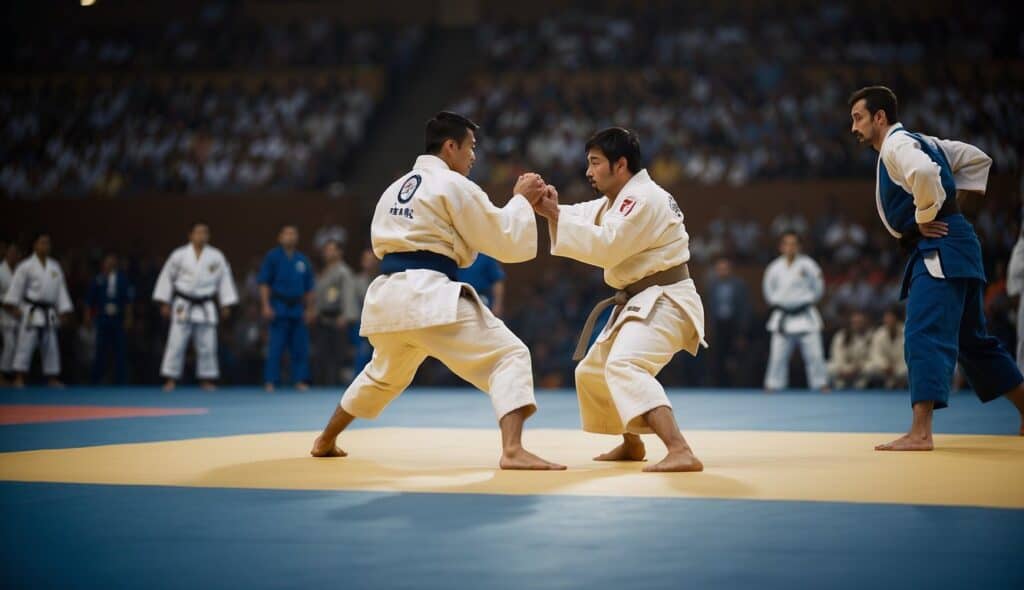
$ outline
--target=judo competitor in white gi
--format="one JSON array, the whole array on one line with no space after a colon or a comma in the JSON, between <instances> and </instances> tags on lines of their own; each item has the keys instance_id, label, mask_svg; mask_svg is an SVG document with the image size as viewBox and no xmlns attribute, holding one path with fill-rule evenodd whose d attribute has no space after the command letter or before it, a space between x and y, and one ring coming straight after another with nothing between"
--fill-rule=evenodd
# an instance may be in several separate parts
<instances>
[{"instance_id":1,"label":"judo competitor in white gi","mask_svg":"<svg viewBox=\"0 0 1024 590\"><path fill-rule=\"evenodd\" d=\"M219 316L228 318L230 307L239 301L230 266L221 251L209 245L210 232L207 224L195 223L189 234L190 243L174 250L166 262L154 287L153 300L161 304L161 314L171 321L160 373L166 379L163 391L172 391L181 377L184 366L186 349L191 338L194 344L197 358L197 375L204 390L215 390L214 381L220 377L217 353L217 328Z\"/></svg>"},{"instance_id":2,"label":"judo competitor in white gi","mask_svg":"<svg viewBox=\"0 0 1024 590\"><path fill-rule=\"evenodd\" d=\"M904 342L913 415L912 427L905 436L875 448L881 451L925 451L933 449L932 422L934 410L947 407L953 374L958 360L976 394L984 403L1005 395L1021 413L1021 432L1024 436L1024 377L999 340L987 333L983 299L985 279L980 243L971 224L959 211L958 199L963 192L984 193L992 160L974 145L910 132L898 122L897 96L887 87L873 86L860 89L849 98L852 122L851 130L858 139L879 151L876 179L876 206L884 226L910 254L900 295L907 300Z\"/></svg>"},{"instance_id":3,"label":"judo competitor in white gi","mask_svg":"<svg viewBox=\"0 0 1024 590\"><path fill-rule=\"evenodd\" d=\"M13 372L13 363L16 347L16 341L19 321L15 316L0 305L0 356L0 386L8 384L7 380ZM4 258L0 263L0 303L2 301L11 284L20 253L16 244L12 243L4 246L3 250Z\"/></svg>"},{"instance_id":4,"label":"judo competitor in white gi","mask_svg":"<svg viewBox=\"0 0 1024 590\"><path fill-rule=\"evenodd\" d=\"M1024 371L1024 221L1022 221L1021 233L1013 249L1007 269L1007 295L1018 298L1017 325L1017 341L1016 360L1019 368Z\"/></svg>"},{"instance_id":5,"label":"judo competitor in white gi","mask_svg":"<svg viewBox=\"0 0 1024 590\"><path fill-rule=\"evenodd\" d=\"M771 333L770 352L764 383L765 389L771 391L783 389L788 386L790 356L795 345L800 346L809 387L824 391L828 389L828 374L823 352L822 331L823 321L815 305L820 301L824 293L824 282L821 268L815 261L800 252L800 238L795 232L786 231L779 238L780 256L768 265L763 278L763 291L765 300L772 309L766 328Z\"/></svg>"},{"instance_id":6,"label":"judo competitor in white gi","mask_svg":"<svg viewBox=\"0 0 1024 590\"><path fill-rule=\"evenodd\" d=\"M494 206L485 192L466 177L475 161L475 124L457 114L442 112L426 123L426 152L417 159L412 170L395 181L380 197L370 226L373 251L381 259L380 274L368 288L362 313L360 334L368 337L374 348L372 359L349 386L324 431L316 440L310 453L317 457L339 457L347 454L336 446L337 436L356 418L373 419L411 383L417 369L428 355L438 359L455 373L489 395L501 431L502 453L499 464L502 469L565 469L525 451L520 441L524 421L536 411L530 353L524 344L484 305L471 286L456 281L457 269L470 266L479 250L507 264L535 258L537 245L536 219L531 204L540 198L546 187L539 175L528 174L518 178L513 196L504 208Z\"/></svg>"},{"instance_id":7,"label":"judo competitor in white gi","mask_svg":"<svg viewBox=\"0 0 1024 590\"><path fill-rule=\"evenodd\" d=\"M635 133L618 127L598 131L586 144L587 177L601 198L573 205L559 205L557 192L552 186L535 208L548 221L552 254L572 258L604 269L605 282L618 291L614 297L597 304L587 321L573 360L581 360L574 373L584 431L624 436L622 445L594 459L600 461L641 461L647 453L639 434L655 432L665 445L669 455L644 471L701 471L703 467L680 432L669 399L656 376L678 351L685 350L693 356L704 342L704 311L686 263L690 257L683 215L673 197L653 181L642 166L639 143ZM583 356L598 315L612 303L615 307L607 324L589 351Z\"/></svg>"},{"instance_id":8,"label":"judo competitor in white gi","mask_svg":"<svg viewBox=\"0 0 1024 590\"><path fill-rule=\"evenodd\" d=\"M24 387L25 374L29 371L32 357L38 344L42 360L42 371L51 387L63 387L58 377L61 369L58 336L60 317L70 313L73 309L63 273L57 261L49 257L51 246L50 235L41 232L33 241L33 254L18 265L3 300L6 310L20 320L12 368L16 374L13 385L19 388Z\"/></svg>"}]
</instances>

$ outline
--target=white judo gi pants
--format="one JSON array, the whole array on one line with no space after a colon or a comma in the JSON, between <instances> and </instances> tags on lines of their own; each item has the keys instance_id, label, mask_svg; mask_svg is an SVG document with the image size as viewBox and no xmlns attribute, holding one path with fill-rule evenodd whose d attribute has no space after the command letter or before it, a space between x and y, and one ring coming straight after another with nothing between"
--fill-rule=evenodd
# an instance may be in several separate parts
<instances>
[{"instance_id":1,"label":"white judo gi pants","mask_svg":"<svg viewBox=\"0 0 1024 590\"><path fill-rule=\"evenodd\" d=\"M13 364L15 355L18 329L17 325L9 326L5 326L0 327L0 338L2 338L2 348L0 348L0 373L9 373L13 372Z\"/></svg>"},{"instance_id":2,"label":"white judo gi pants","mask_svg":"<svg viewBox=\"0 0 1024 590\"><path fill-rule=\"evenodd\" d=\"M527 406L531 415L536 409L530 353L526 346L502 323L493 317L489 326L484 315L492 313L464 296L459 298L456 323L400 331L370 334L368 338L374 349L372 359L348 387L339 404L348 413L358 418L374 419L408 387L421 363L429 356L438 359L458 376L489 395L496 416L499 420L508 413Z\"/></svg>"},{"instance_id":3,"label":"white judo gi pants","mask_svg":"<svg viewBox=\"0 0 1024 590\"><path fill-rule=\"evenodd\" d=\"M828 386L828 372L824 357L822 340L820 330L800 333L791 333L771 332L769 359L765 377L764 388L771 390L776 390L788 387L789 372L789 361L795 346L799 345L805 367L807 381L810 388L821 389Z\"/></svg>"},{"instance_id":4,"label":"white judo gi pants","mask_svg":"<svg viewBox=\"0 0 1024 590\"><path fill-rule=\"evenodd\" d=\"M60 374L61 368L58 338L56 326L42 327L29 326L27 322L22 321L16 337L12 367L15 372L22 373L27 373L31 366L32 357L38 345L42 360L42 372L45 376L54 377Z\"/></svg>"},{"instance_id":5,"label":"white judo gi pants","mask_svg":"<svg viewBox=\"0 0 1024 590\"><path fill-rule=\"evenodd\" d=\"M671 300L661 296L655 303L646 318L626 320L610 337L593 345L577 367L575 374L583 431L613 435L626 433L645 434L653 432L642 415L660 406L672 407L663 386L656 378L661 369L679 352L698 339L697 331L689 317Z\"/></svg>"},{"instance_id":6,"label":"white judo gi pants","mask_svg":"<svg viewBox=\"0 0 1024 590\"><path fill-rule=\"evenodd\" d=\"M219 367L217 353L217 341L216 324L174 320L171 323L161 367L161 373L163 377L177 380L181 377L184 367L187 346L191 337L195 347L197 362L197 375L198 379L211 380L219 378Z\"/></svg>"}]
</instances>

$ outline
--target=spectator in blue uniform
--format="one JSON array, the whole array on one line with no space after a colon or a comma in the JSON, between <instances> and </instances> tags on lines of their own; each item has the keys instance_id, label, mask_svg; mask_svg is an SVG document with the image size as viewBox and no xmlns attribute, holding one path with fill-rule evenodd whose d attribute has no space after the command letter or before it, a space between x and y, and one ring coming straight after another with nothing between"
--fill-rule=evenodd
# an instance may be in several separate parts
<instances>
[{"instance_id":1,"label":"spectator in blue uniform","mask_svg":"<svg viewBox=\"0 0 1024 590\"><path fill-rule=\"evenodd\" d=\"M91 281L86 298L85 322L95 324L95 353L91 377L92 383L99 383L103 378L108 366L108 356L112 355L114 363L114 382L123 385L126 381L126 369L125 330L132 321L132 306L135 296L135 290L125 274L120 270L117 254L109 253L103 258L102 271Z\"/></svg>"},{"instance_id":2,"label":"spectator in blue uniform","mask_svg":"<svg viewBox=\"0 0 1024 590\"><path fill-rule=\"evenodd\" d=\"M279 232L279 246L267 252L258 275L263 317L270 322L268 351L264 374L265 390L272 391L280 382L281 365L283 353L287 347L290 363L290 377L298 390L307 390L310 382L309 355L309 334L307 326L315 318L313 268L308 258L296 249L300 237L295 225L284 225Z\"/></svg>"}]
</instances>

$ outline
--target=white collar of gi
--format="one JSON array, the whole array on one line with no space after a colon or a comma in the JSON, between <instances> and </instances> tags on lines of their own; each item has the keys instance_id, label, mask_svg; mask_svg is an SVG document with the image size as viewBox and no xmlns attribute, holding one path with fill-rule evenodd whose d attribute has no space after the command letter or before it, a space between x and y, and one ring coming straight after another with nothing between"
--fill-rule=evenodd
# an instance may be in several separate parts
<instances>
[{"instance_id":1,"label":"white collar of gi","mask_svg":"<svg viewBox=\"0 0 1024 590\"><path fill-rule=\"evenodd\" d=\"M880 147L879 152L881 155L881 152L884 147L886 141L896 132L904 129L902 123L898 122L891 127L883 141L883 143Z\"/></svg>"},{"instance_id":2,"label":"white collar of gi","mask_svg":"<svg viewBox=\"0 0 1024 590\"><path fill-rule=\"evenodd\" d=\"M440 158L437 156L429 154L424 154L417 157L414 165L414 169L433 169L450 170L449 166Z\"/></svg>"},{"instance_id":3,"label":"white collar of gi","mask_svg":"<svg viewBox=\"0 0 1024 590\"><path fill-rule=\"evenodd\" d=\"M628 189L637 185L644 184L652 181L645 167L635 174L630 178L620 191L619 196L623 195Z\"/></svg>"}]
</instances>

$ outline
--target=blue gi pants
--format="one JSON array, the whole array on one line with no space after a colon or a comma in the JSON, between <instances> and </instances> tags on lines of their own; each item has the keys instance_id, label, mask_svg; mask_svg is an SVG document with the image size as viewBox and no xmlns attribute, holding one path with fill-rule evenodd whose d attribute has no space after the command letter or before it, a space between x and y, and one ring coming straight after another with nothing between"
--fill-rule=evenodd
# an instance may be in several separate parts
<instances>
[{"instance_id":1,"label":"blue gi pants","mask_svg":"<svg viewBox=\"0 0 1024 590\"><path fill-rule=\"evenodd\" d=\"M264 383L279 383L282 358L285 348L288 349L291 371L291 378L293 382L299 382L310 383L309 354L309 334L302 317L275 317L271 322L269 333L269 339L268 352L264 375Z\"/></svg>"},{"instance_id":2,"label":"blue gi pants","mask_svg":"<svg viewBox=\"0 0 1024 590\"><path fill-rule=\"evenodd\" d=\"M92 370L92 381L95 385L101 381L106 370L108 349L114 358L114 375L115 383L122 384L126 383L125 350L125 334L121 317L111 318L101 318L96 321L95 336L95 355Z\"/></svg>"},{"instance_id":3,"label":"blue gi pants","mask_svg":"<svg viewBox=\"0 0 1024 590\"><path fill-rule=\"evenodd\" d=\"M997 339L987 333L983 302L984 283L975 279L951 278L935 279L926 272L923 259L918 257L912 270L912 281L909 288L905 329L905 351L912 404L924 401L934 401L936 410L948 406L951 382L958 358L969 381L980 401L987 402L1002 396L1019 385L1024 379L1013 358Z\"/></svg>"}]
</instances>

